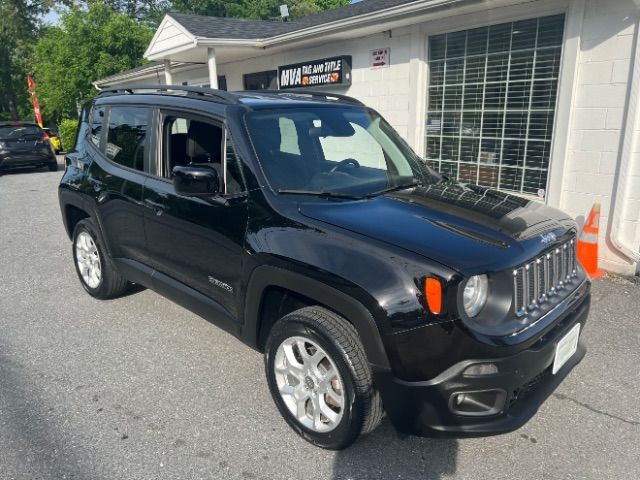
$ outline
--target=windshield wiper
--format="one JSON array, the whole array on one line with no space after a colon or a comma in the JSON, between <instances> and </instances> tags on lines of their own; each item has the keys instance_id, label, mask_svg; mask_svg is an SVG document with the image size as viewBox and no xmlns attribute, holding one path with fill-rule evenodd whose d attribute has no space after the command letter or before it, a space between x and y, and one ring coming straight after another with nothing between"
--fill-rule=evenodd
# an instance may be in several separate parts
<instances>
[{"instance_id":1,"label":"windshield wiper","mask_svg":"<svg viewBox=\"0 0 640 480\"><path fill-rule=\"evenodd\" d=\"M366 197L368 198L395 191L416 187L422 184L418 182L412 182L410 183L393 186L367 194Z\"/></svg>"},{"instance_id":2,"label":"windshield wiper","mask_svg":"<svg viewBox=\"0 0 640 480\"><path fill-rule=\"evenodd\" d=\"M276 191L282 194L309 195L317 196L324 198L331 198L350 199L357 200L365 197L358 195L327 191L312 190L296 189L285 189L281 188Z\"/></svg>"}]
</instances>

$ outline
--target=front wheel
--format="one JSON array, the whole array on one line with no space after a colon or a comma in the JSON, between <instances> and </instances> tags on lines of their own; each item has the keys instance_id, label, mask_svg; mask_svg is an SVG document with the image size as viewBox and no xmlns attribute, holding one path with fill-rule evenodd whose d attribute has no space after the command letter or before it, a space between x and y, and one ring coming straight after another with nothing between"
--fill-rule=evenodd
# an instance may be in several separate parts
<instances>
[{"instance_id":1,"label":"front wheel","mask_svg":"<svg viewBox=\"0 0 640 480\"><path fill-rule=\"evenodd\" d=\"M373 388L370 368L360 340L354 327L337 314L320 307L306 307L284 317L274 325L267 341L265 353L265 367L270 391L280 412L291 427L310 443L329 449L342 449L354 442L360 434L370 432L379 424L383 414L382 405L378 392Z\"/></svg>"}]
</instances>

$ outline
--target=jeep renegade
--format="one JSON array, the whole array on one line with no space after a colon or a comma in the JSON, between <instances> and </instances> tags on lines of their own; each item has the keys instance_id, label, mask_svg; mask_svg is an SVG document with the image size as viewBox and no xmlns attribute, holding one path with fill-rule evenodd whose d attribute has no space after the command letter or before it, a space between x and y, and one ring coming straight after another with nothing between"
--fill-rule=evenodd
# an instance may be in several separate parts
<instances>
[{"instance_id":1,"label":"jeep renegade","mask_svg":"<svg viewBox=\"0 0 640 480\"><path fill-rule=\"evenodd\" d=\"M100 300L122 295L130 282L150 288L202 316L264 354L267 381L276 406L290 426L308 441L325 448L342 449L379 424L384 411L399 432L427 436L478 436L510 431L522 426L582 358L586 350L579 340L590 306L590 280L576 260L576 223L567 215L544 204L485 187L459 183L431 169L375 111L348 97L324 93L226 92L197 87L155 86L104 91L85 109L80 120L76 146L66 157L66 170L59 188L59 199L78 277L86 292Z\"/></svg>"}]
</instances>

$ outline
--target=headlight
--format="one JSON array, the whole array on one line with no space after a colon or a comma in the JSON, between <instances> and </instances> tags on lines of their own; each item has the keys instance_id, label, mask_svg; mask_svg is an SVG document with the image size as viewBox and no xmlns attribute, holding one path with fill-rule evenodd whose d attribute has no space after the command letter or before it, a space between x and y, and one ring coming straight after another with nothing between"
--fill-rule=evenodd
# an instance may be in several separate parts
<instances>
[{"instance_id":1,"label":"headlight","mask_svg":"<svg viewBox=\"0 0 640 480\"><path fill-rule=\"evenodd\" d=\"M483 274L470 277L467 281L463 293L463 303L466 314L473 319L482 309L486 303L488 296L488 281L487 276Z\"/></svg>"}]
</instances>

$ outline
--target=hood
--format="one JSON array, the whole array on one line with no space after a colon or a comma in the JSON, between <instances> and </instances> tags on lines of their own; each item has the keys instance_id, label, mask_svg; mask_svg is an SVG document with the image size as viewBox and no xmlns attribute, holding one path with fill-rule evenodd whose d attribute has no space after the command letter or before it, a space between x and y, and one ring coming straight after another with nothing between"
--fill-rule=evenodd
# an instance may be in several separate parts
<instances>
[{"instance_id":1,"label":"hood","mask_svg":"<svg viewBox=\"0 0 640 480\"><path fill-rule=\"evenodd\" d=\"M464 185L450 180L436 184L378 196L368 200L349 202L317 202L300 204L300 212L307 217L349 230L422 255L458 271L473 272L500 270L521 264L549 246L550 236L542 235L552 231L558 238L575 228L575 222L563 212L538 202L475 185Z\"/></svg>"}]
</instances>

